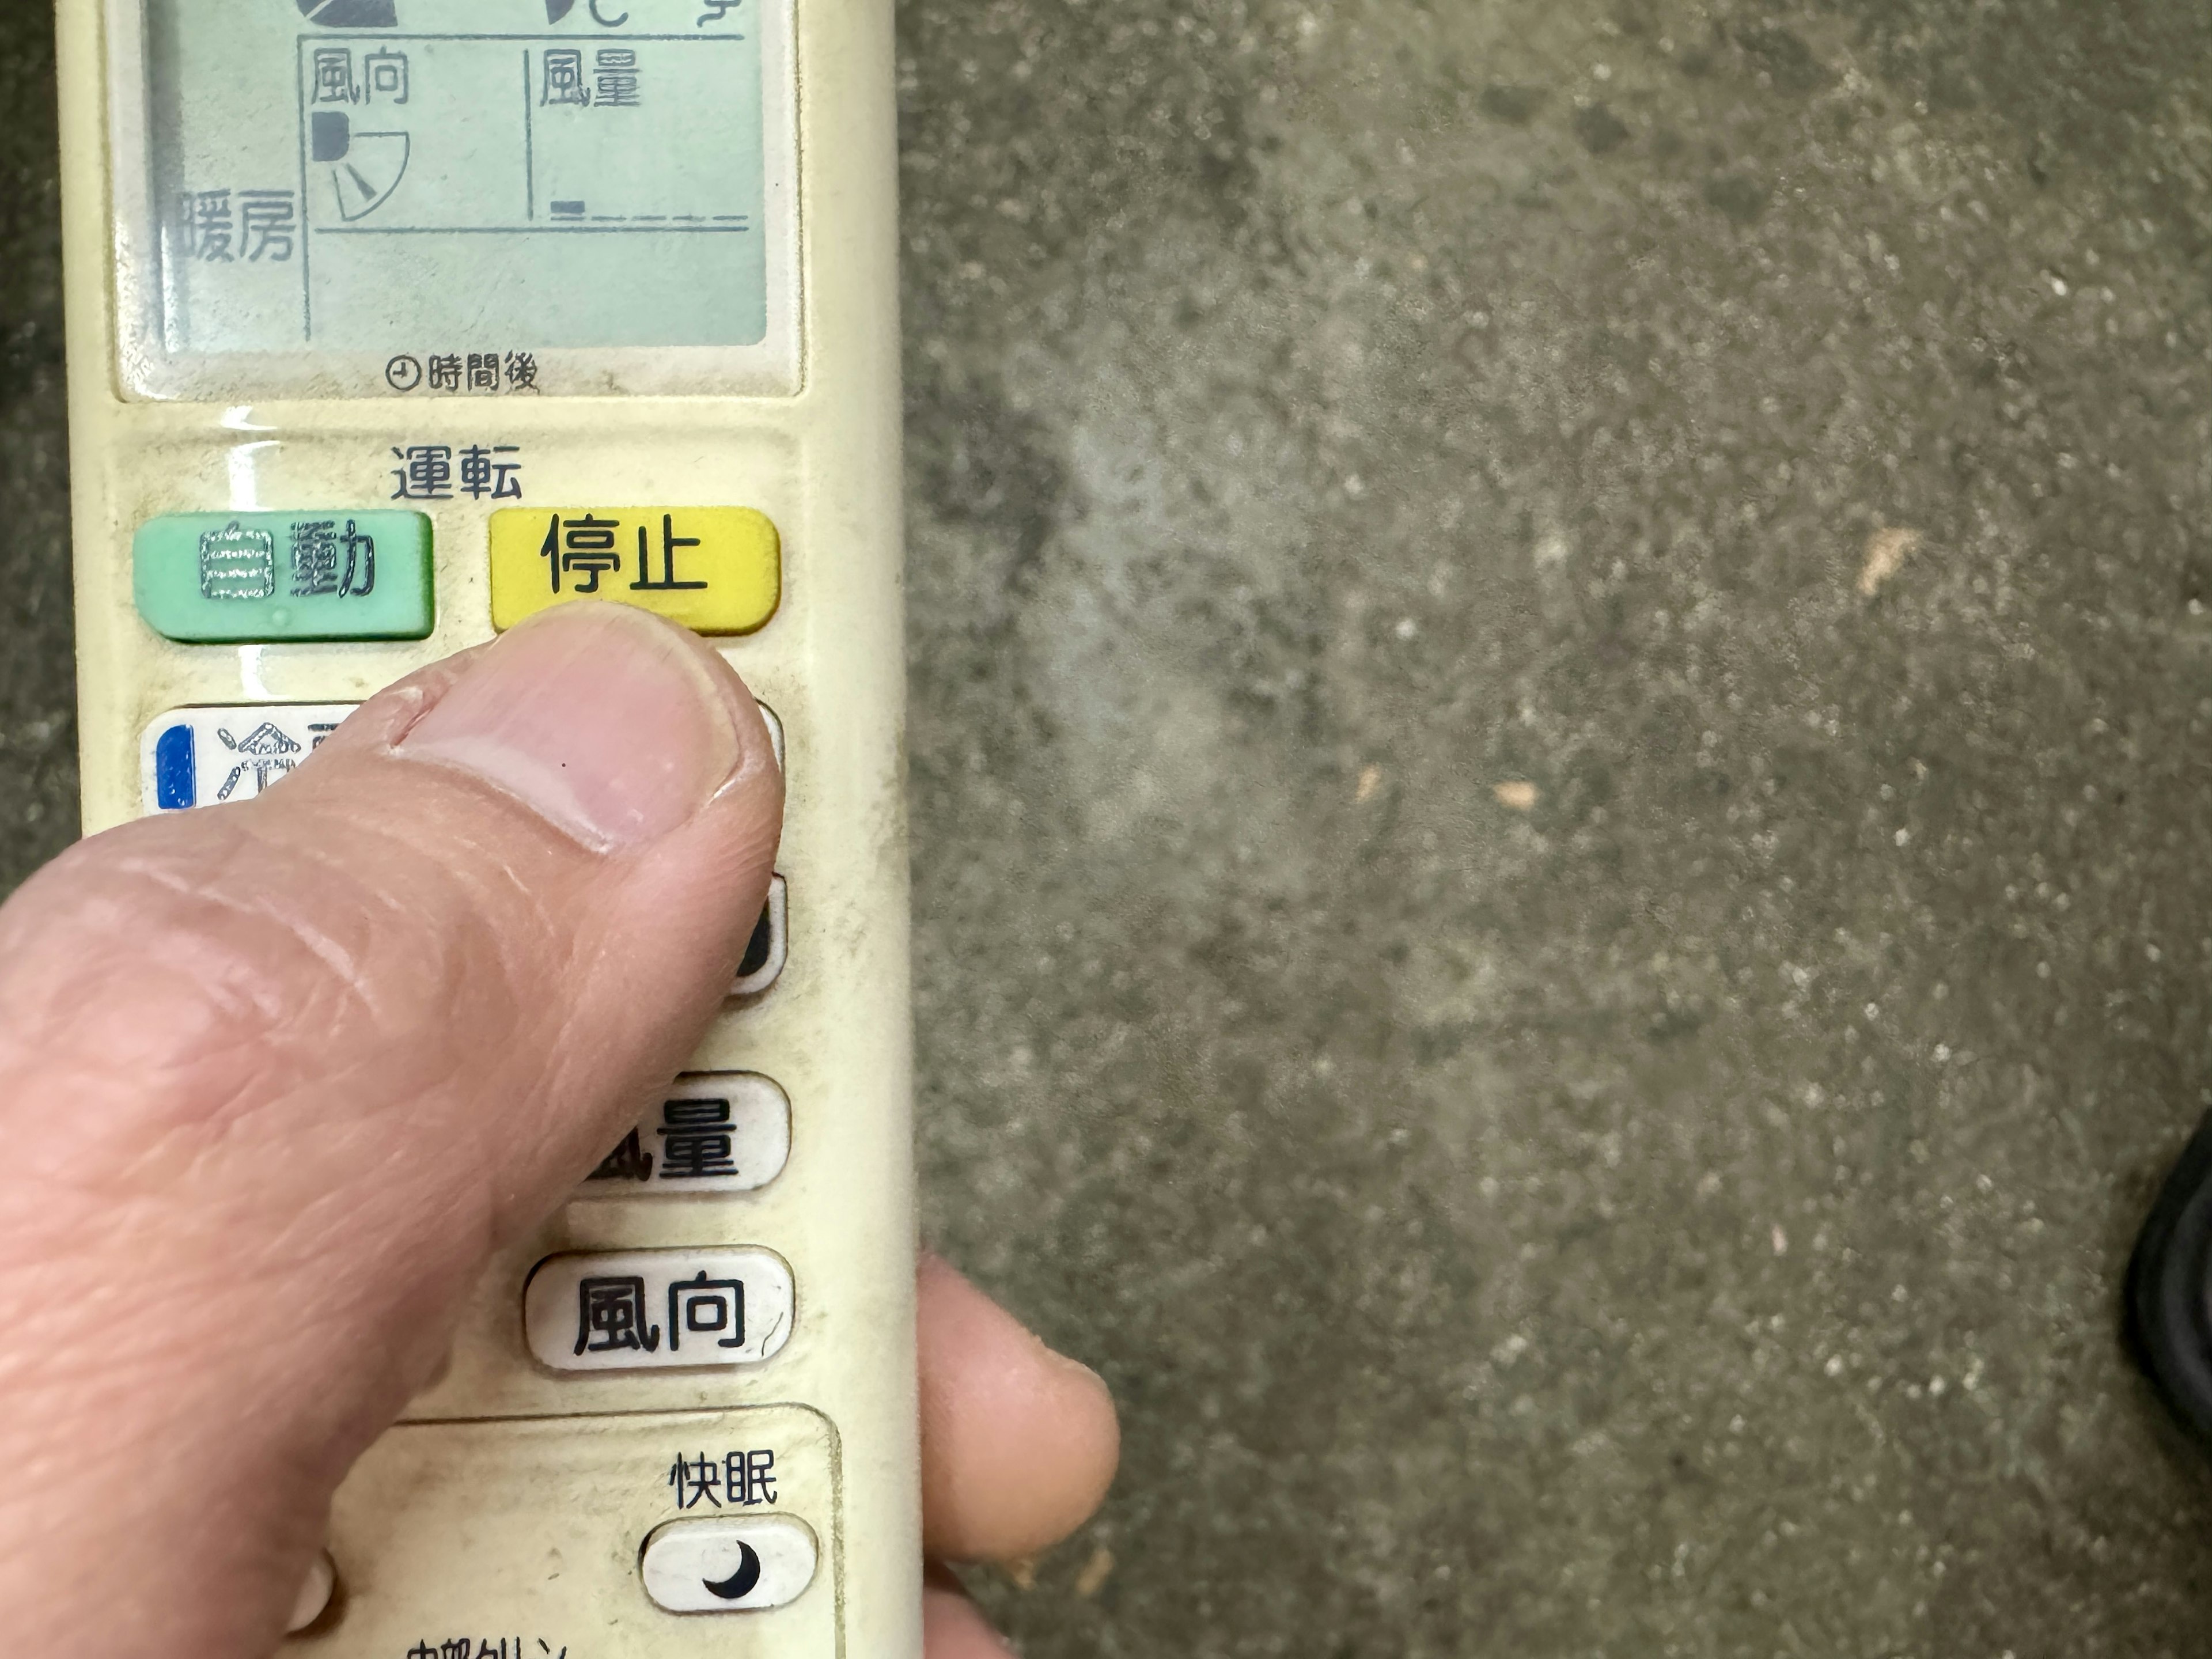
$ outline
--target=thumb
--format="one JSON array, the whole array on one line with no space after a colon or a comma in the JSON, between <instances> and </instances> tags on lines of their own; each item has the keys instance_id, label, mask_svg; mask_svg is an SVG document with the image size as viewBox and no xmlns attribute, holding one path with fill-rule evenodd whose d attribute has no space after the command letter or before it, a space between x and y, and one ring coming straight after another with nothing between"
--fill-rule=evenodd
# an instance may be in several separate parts
<instances>
[{"instance_id":1,"label":"thumb","mask_svg":"<svg viewBox=\"0 0 2212 1659\"><path fill-rule=\"evenodd\" d=\"M727 989L769 882L781 823L781 781L759 712L732 671L696 637L631 609L593 605L556 610L365 704L300 771L263 799L132 824L81 844L0 909L0 1591L24 1651L230 1655L273 1647L343 1471L434 1369L489 1253L551 1209L685 1061ZM114 1577L124 1537L161 1542Z\"/></svg>"}]
</instances>

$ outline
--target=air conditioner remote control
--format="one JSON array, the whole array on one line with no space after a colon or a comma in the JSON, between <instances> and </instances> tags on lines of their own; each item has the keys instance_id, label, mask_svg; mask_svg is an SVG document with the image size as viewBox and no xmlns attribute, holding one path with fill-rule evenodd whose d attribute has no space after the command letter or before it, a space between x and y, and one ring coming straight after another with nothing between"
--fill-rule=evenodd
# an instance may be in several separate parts
<instances>
[{"instance_id":1,"label":"air conditioner remote control","mask_svg":"<svg viewBox=\"0 0 2212 1659\"><path fill-rule=\"evenodd\" d=\"M651 608L711 637L779 718L789 799L781 872L737 986L687 1073L534 1238L501 1256L479 1287L444 1376L363 1458L337 1498L327 1568L302 1589L297 1649L333 1659L917 1658L920 1648L906 889L901 787L900 446L891 0L59 0L84 817L88 832L146 812L214 810L278 786L351 708L397 679L551 605L614 602Z\"/></svg>"}]
</instances>

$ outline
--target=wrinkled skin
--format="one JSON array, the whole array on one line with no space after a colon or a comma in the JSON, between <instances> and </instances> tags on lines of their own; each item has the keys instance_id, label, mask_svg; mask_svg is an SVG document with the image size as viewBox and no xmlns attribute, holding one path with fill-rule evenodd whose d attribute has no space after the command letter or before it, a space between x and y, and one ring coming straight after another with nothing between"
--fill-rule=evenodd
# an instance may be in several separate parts
<instances>
[{"instance_id":1,"label":"wrinkled skin","mask_svg":"<svg viewBox=\"0 0 2212 1659\"><path fill-rule=\"evenodd\" d=\"M782 785L752 699L720 658L688 635L635 612L596 605L556 612L396 686L368 705L284 785L259 799L130 824L74 848L0 909L0 1582L14 1652L218 1659L274 1651L345 1471L441 1362L465 1295L494 1249L545 1216L688 1056L717 1006L775 865ZM947 1267L927 1261L919 1284L926 1545L938 1559L1014 1559L1056 1541L1092 1511L1118 1451L1113 1406L1095 1375L1051 1353ZM925 1595L929 1659L977 1659L1005 1650L940 1569ZM114 1574L116 1539L160 1540ZM532 714L545 708L599 711L557 723Z\"/></svg>"}]
</instances>

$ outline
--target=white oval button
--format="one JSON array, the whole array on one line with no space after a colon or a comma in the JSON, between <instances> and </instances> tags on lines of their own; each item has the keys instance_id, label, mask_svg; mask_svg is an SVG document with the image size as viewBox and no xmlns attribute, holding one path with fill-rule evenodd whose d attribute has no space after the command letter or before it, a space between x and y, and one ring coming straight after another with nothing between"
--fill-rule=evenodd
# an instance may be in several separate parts
<instances>
[{"instance_id":1,"label":"white oval button","mask_svg":"<svg viewBox=\"0 0 2212 1659\"><path fill-rule=\"evenodd\" d=\"M181 708L154 721L143 734L141 749L143 810L148 815L253 798L293 771L359 706L355 704L264 705Z\"/></svg>"},{"instance_id":2,"label":"white oval button","mask_svg":"<svg viewBox=\"0 0 2212 1659\"><path fill-rule=\"evenodd\" d=\"M756 1611L781 1607L794 1600L809 1586L817 1568L817 1547L811 1528L788 1516L738 1519L720 1518L668 1522L648 1536L641 1557L641 1573L647 1594L662 1609L680 1613Z\"/></svg>"},{"instance_id":3,"label":"white oval button","mask_svg":"<svg viewBox=\"0 0 2212 1659\"><path fill-rule=\"evenodd\" d=\"M788 1097L775 1081L757 1073L696 1073L679 1078L636 1128L602 1161L575 1195L580 1199L667 1197L751 1191L774 1180L787 1167L792 1150L792 1108Z\"/></svg>"},{"instance_id":4,"label":"white oval button","mask_svg":"<svg viewBox=\"0 0 2212 1659\"><path fill-rule=\"evenodd\" d=\"M761 1363L780 1351L791 1334L796 1292L790 1268L779 1256L761 1249L652 1250L554 1256L538 1264L525 1290L525 1315L527 1345L542 1364L563 1371L714 1367Z\"/></svg>"}]
</instances>

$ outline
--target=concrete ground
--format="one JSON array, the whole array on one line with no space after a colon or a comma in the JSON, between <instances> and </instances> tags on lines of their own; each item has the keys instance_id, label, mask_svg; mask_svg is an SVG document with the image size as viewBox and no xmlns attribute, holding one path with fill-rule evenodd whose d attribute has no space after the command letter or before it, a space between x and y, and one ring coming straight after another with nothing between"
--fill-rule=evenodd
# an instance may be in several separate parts
<instances>
[{"instance_id":1,"label":"concrete ground","mask_svg":"<svg viewBox=\"0 0 2212 1659\"><path fill-rule=\"evenodd\" d=\"M2154 1656L2201 1652L2212 1599L2212 1468L2167 1433L2116 1343L2118 1275L2163 1164L2212 1097L2212 13L2179 0L911 0L902 12L911 421L913 781L927 1208L932 1237L1055 1340L1102 1367L1126 1406L1128 1462L1105 1516L1032 1571L975 1580L1031 1656ZM52 168L40 7L0 20L5 483L15 534L0 539L0 883L72 832Z\"/></svg>"}]
</instances>

